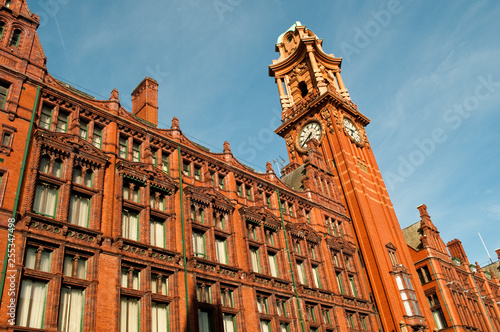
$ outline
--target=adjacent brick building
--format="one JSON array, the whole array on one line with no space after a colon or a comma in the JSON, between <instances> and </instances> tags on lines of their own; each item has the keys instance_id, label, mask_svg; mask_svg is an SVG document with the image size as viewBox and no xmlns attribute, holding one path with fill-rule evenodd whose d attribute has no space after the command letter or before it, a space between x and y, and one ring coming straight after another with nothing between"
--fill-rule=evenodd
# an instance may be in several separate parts
<instances>
[{"instance_id":1,"label":"adjacent brick building","mask_svg":"<svg viewBox=\"0 0 500 332\"><path fill-rule=\"evenodd\" d=\"M268 162L265 173L257 172L236 160L227 141L221 153L214 153L186 138L175 116L169 129L158 128L157 82L147 76L132 93L132 113L121 107L119 92L112 90L109 100L98 100L50 76L45 65L46 59L36 33L40 18L29 11L25 0L0 0L0 228L2 267L2 300L0 310L0 330L15 331L344 331L406 331L433 330L436 325L423 288L416 281L418 275L363 128L370 122L351 101L340 74L341 59L322 52L322 41L298 22L277 39L276 49L280 56L269 68L278 86L284 120L276 132L285 138L291 162L278 177Z\"/></svg>"},{"instance_id":2,"label":"adjacent brick building","mask_svg":"<svg viewBox=\"0 0 500 332\"><path fill-rule=\"evenodd\" d=\"M470 264L460 241L456 239L449 242L445 245L439 234L428 213L425 204L418 207L421 220L403 230L404 234L412 255L421 285L422 285L438 329L445 331L500 331L500 283L496 273L498 273L498 262L481 269L478 263Z\"/></svg>"}]
</instances>

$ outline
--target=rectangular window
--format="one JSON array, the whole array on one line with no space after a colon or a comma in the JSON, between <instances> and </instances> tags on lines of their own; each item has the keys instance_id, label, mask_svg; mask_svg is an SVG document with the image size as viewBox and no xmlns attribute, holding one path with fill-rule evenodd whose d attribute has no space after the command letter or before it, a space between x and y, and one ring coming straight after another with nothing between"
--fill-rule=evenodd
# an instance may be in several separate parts
<instances>
[{"instance_id":1,"label":"rectangular window","mask_svg":"<svg viewBox=\"0 0 500 332\"><path fill-rule=\"evenodd\" d=\"M234 293L232 289L222 287L221 290L221 305L226 307L230 307L234 308L235 307L234 302Z\"/></svg>"},{"instance_id":2,"label":"rectangular window","mask_svg":"<svg viewBox=\"0 0 500 332\"><path fill-rule=\"evenodd\" d=\"M199 327L198 331L201 332L214 332L214 327L213 314L211 311L201 310L203 309L198 309L198 327Z\"/></svg>"},{"instance_id":3,"label":"rectangular window","mask_svg":"<svg viewBox=\"0 0 500 332\"><path fill-rule=\"evenodd\" d=\"M260 323L261 328L261 332L270 332L272 331L271 326L271 321L265 320L261 320Z\"/></svg>"},{"instance_id":4,"label":"rectangular window","mask_svg":"<svg viewBox=\"0 0 500 332\"><path fill-rule=\"evenodd\" d=\"M359 296L357 295L357 291L355 283L354 276L349 276L349 281L351 292L351 294L355 297Z\"/></svg>"},{"instance_id":5,"label":"rectangular window","mask_svg":"<svg viewBox=\"0 0 500 332\"><path fill-rule=\"evenodd\" d=\"M169 296L169 282L168 275L165 275L152 273L151 276L151 289L152 293L157 294Z\"/></svg>"},{"instance_id":6,"label":"rectangular window","mask_svg":"<svg viewBox=\"0 0 500 332\"><path fill-rule=\"evenodd\" d=\"M252 271L259 273L261 273L260 259L258 249L256 248L250 248L251 263Z\"/></svg>"},{"instance_id":7,"label":"rectangular window","mask_svg":"<svg viewBox=\"0 0 500 332\"><path fill-rule=\"evenodd\" d=\"M214 172L210 172L210 174L212 182L212 186L215 186L215 174Z\"/></svg>"},{"instance_id":8,"label":"rectangular window","mask_svg":"<svg viewBox=\"0 0 500 332\"><path fill-rule=\"evenodd\" d=\"M225 188L225 179L223 175L219 174L219 188L222 190L226 189Z\"/></svg>"},{"instance_id":9,"label":"rectangular window","mask_svg":"<svg viewBox=\"0 0 500 332\"><path fill-rule=\"evenodd\" d=\"M272 230L268 228L265 228L265 231L266 243L271 246L274 246L274 240L275 232Z\"/></svg>"},{"instance_id":10,"label":"rectangular window","mask_svg":"<svg viewBox=\"0 0 500 332\"><path fill-rule=\"evenodd\" d=\"M63 133L67 133L68 121L69 116L68 115L63 113L59 113L58 116L56 128L56 132Z\"/></svg>"},{"instance_id":11,"label":"rectangular window","mask_svg":"<svg viewBox=\"0 0 500 332\"><path fill-rule=\"evenodd\" d=\"M150 244L158 247L165 248L166 243L165 242L165 221L150 218Z\"/></svg>"},{"instance_id":12,"label":"rectangular window","mask_svg":"<svg viewBox=\"0 0 500 332\"><path fill-rule=\"evenodd\" d=\"M236 316L232 314L223 313L223 324L224 332L235 332L237 331L236 322Z\"/></svg>"},{"instance_id":13,"label":"rectangular window","mask_svg":"<svg viewBox=\"0 0 500 332\"><path fill-rule=\"evenodd\" d=\"M96 148L100 149L102 145L102 138L103 132L102 134L102 129L96 126L94 126L92 143Z\"/></svg>"},{"instance_id":14,"label":"rectangular window","mask_svg":"<svg viewBox=\"0 0 500 332\"><path fill-rule=\"evenodd\" d=\"M283 300L280 299L276 300L277 306L277 312L279 316L286 317L288 316L287 304L286 300L282 299Z\"/></svg>"},{"instance_id":15,"label":"rectangular window","mask_svg":"<svg viewBox=\"0 0 500 332\"><path fill-rule=\"evenodd\" d=\"M133 332L140 332L140 300L135 298L127 297L122 296L120 303L120 331Z\"/></svg>"},{"instance_id":16,"label":"rectangular window","mask_svg":"<svg viewBox=\"0 0 500 332\"><path fill-rule=\"evenodd\" d=\"M297 262L296 266L297 266L298 275L300 283L306 285L307 285L306 273L305 272L304 262Z\"/></svg>"},{"instance_id":17,"label":"rectangular window","mask_svg":"<svg viewBox=\"0 0 500 332\"><path fill-rule=\"evenodd\" d=\"M288 323L280 323L280 332L290 332L290 328Z\"/></svg>"},{"instance_id":18,"label":"rectangular window","mask_svg":"<svg viewBox=\"0 0 500 332\"><path fill-rule=\"evenodd\" d=\"M328 309L323 309L322 311L323 323L328 325L332 325L332 323L330 315L330 310Z\"/></svg>"},{"instance_id":19,"label":"rectangular window","mask_svg":"<svg viewBox=\"0 0 500 332\"><path fill-rule=\"evenodd\" d=\"M151 307L152 312L151 313L151 321L152 325L151 332L166 332L170 331L169 324L170 326L169 319L169 308L168 304L155 302L152 302Z\"/></svg>"},{"instance_id":20,"label":"rectangular window","mask_svg":"<svg viewBox=\"0 0 500 332\"><path fill-rule=\"evenodd\" d=\"M65 255L63 265L63 275L82 279L86 279L87 273L87 260L76 255Z\"/></svg>"},{"instance_id":21,"label":"rectangular window","mask_svg":"<svg viewBox=\"0 0 500 332\"><path fill-rule=\"evenodd\" d=\"M309 223L310 225L311 221L310 216L310 212L308 211L306 211L306 219L307 223Z\"/></svg>"},{"instance_id":22,"label":"rectangular window","mask_svg":"<svg viewBox=\"0 0 500 332\"><path fill-rule=\"evenodd\" d=\"M307 312L308 320L311 322L316 322L315 306L309 305L307 307Z\"/></svg>"},{"instance_id":23,"label":"rectangular window","mask_svg":"<svg viewBox=\"0 0 500 332\"><path fill-rule=\"evenodd\" d=\"M120 137L119 140L119 157L125 159L127 159L128 155L128 139L124 137Z\"/></svg>"},{"instance_id":24,"label":"rectangular window","mask_svg":"<svg viewBox=\"0 0 500 332\"><path fill-rule=\"evenodd\" d=\"M183 175L185 176L189 176L191 175L190 168L190 163L187 162L183 162L182 167Z\"/></svg>"},{"instance_id":25,"label":"rectangular window","mask_svg":"<svg viewBox=\"0 0 500 332\"><path fill-rule=\"evenodd\" d=\"M353 329L355 328L354 315L353 313L346 313L346 318L348 327Z\"/></svg>"},{"instance_id":26,"label":"rectangular window","mask_svg":"<svg viewBox=\"0 0 500 332\"><path fill-rule=\"evenodd\" d=\"M26 258L24 263L25 267L30 269L34 269L46 272L50 272L51 264L51 256L52 252L50 250L46 250L41 247L37 248L33 246L29 246L26 252ZM38 258L37 252L41 252Z\"/></svg>"},{"instance_id":27,"label":"rectangular window","mask_svg":"<svg viewBox=\"0 0 500 332\"><path fill-rule=\"evenodd\" d=\"M309 253L309 257L312 259L317 259L316 254L315 245L311 244L308 245Z\"/></svg>"},{"instance_id":28,"label":"rectangular window","mask_svg":"<svg viewBox=\"0 0 500 332\"><path fill-rule=\"evenodd\" d=\"M246 197L248 200L252 200L252 195L251 188L246 188Z\"/></svg>"},{"instance_id":29,"label":"rectangular window","mask_svg":"<svg viewBox=\"0 0 500 332\"><path fill-rule=\"evenodd\" d=\"M219 213L221 214L214 214L215 226L217 228L221 230L225 230L226 229L227 215L225 214Z\"/></svg>"},{"instance_id":30,"label":"rectangular window","mask_svg":"<svg viewBox=\"0 0 500 332\"><path fill-rule=\"evenodd\" d=\"M71 194L70 207L68 221L73 224L83 227L89 227L90 203L90 198L75 194Z\"/></svg>"},{"instance_id":31,"label":"rectangular window","mask_svg":"<svg viewBox=\"0 0 500 332\"><path fill-rule=\"evenodd\" d=\"M429 270L427 266L425 266L421 268L417 270L417 271L420 281L422 285L432 281L432 278L430 274Z\"/></svg>"},{"instance_id":32,"label":"rectangular window","mask_svg":"<svg viewBox=\"0 0 500 332\"><path fill-rule=\"evenodd\" d=\"M89 124L87 121L81 120L80 119L80 123L79 134L82 139L86 140L88 135L88 128Z\"/></svg>"},{"instance_id":33,"label":"rectangular window","mask_svg":"<svg viewBox=\"0 0 500 332\"><path fill-rule=\"evenodd\" d=\"M229 264L228 257L227 244L225 239L220 238L216 238L215 240L216 248L217 261L220 263L225 264Z\"/></svg>"},{"instance_id":34,"label":"rectangular window","mask_svg":"<svg viewBox=\"0 0 500 332\"><path fill-rule=\"evenodd\" d=\"M139 240L139 214L128 210L124 209L122 213L122 237L132 240L137 241Z\"/></svg>"},{"instance_id":35,"label":"rectangular window","mask_svg":"<svg viewBox=\"0 0 500 332\"><path fill-rule=\"evenodd\" d=\"M341 294L345 294L345 292L343 284L341 272L336 272L336 276L337 282L338 287Z\"/></svg>"},{"instance_id":36,"label":"rectangular window","mask_svg":"<svg viewBox=\"0 0 500 332\"><path fill-rule=\"evenodd\" d=\"M196 180L201 180L201 168L199 166L195 165L194 168L194 175Z\"/></svg>"},{"instance_id":37,"label":"rectangular window","mask_svg":"<svg viewBox=\"0 0 500 332\"><path fill-rule=\"evenodd\" d=\"M45 105L42 107L41 114L39 123L39 127L45 129L50 130L51 123L52 119L52 114L53 110L52 108Z\"/></svg>"},{"instance_id":38,"label":"rectangular window","mask_svg":"<svg viewBox=\"0 0 500 332\"><path fill-rule=\"evenodd\" d=\"M45 183L37 184L36 190L34 204L33 208L34 212L40 214L51 217L51 218L55 218L57 208L58 190L56 187L50 185Z\"/></svg>"},{"instance_id":39,"label":"rectangular window","mask_svg":"<svg viewBox=\"0 0 500 332\"><path fill-rule=\"evenodd\" d=\"M85 293L84 289L77 288L73 287L63 286L61 291L61 295L59 311L58 331L71 332L75 331L75 332L83 330L84 305L85 303Z\"/></svg>"},{"instance_id":40,"label":"rectangular window","mask_svg":"<svg viewBox=\"0 0 500 332\"><path fill-rule=\"evenodd\" d=\"M140 203L140 190L136 185L132 185L132 186L128 183L124 183L123 188L123 197L125 200L129 200L134 202L136 203Z\"/></svg>"},{"instance_id":41,"label":"rectangular window","mask_svg":"<svg viewBox=\"0 0 500 332\"><path fill-rule=\"evenodd\" d=\"M279 270L278 263L277 254L269 252L268 254L270 270L270 274L274 277L279 277Z\"/></svg>"},{"instance_id":42,"label":"rectangular window","mask_svg":"<svg viewBox=\"0 0 500 332\"><path fill-rule=\"evenodd\" d=\"M267 194L265 194L266 199L266 203L269 209L270 207L271 209L271 196Z\"/></svg>"},{"instance_id":43,"label":"rectangular window","mask_svg":"<svg viewBox=\"0 0 500 332\"><path fill-rule=\"evenodd\" d=\"M200 302L208 303L212 303L212 288L210 284L198 283L197 286L196 290L197 294L197 300Z\"/></svg>"},{"instance_id":44,"label":"rectangular window","mask_svg":"<svg viewBox=\"0 0 500 332\"><path fill-rule=\"evenodd\" d=\"M169 162L168 155L162 151L162 169L165 173L169 174Z\"/></svg>"},{"instance_id":45,"label":"rectangular window","mask_svg":"<svg viewBox=\"0 0 500 332\"><path fill-rule=\"evenodd\" d=\"M436 324L436 327L439 329L443 329L447 327L446 319L445 318L441 309L437 309L432 311L432 314Z\"/></svg>"},{"instance_id":46,"label":"rectangular window","mask_svg":"<svg viewBox=\"0 0 500 332\"><path fill-rule=\"evenodd\" d=\"M132 161L135 162L140 162L141 160L141 145L139 142L135 142L134 140L133 145L133 150Z\"/></svg>"},{"instance_id":47,"label":"rectangular window","mask_svg":"<svg viewBox=\"0 0 500 332\"><path fill-rule=\"evenodd\" d=\"M241 197L243 196L243 184L239 182L236 183L237 189L237 195Z\"/></svg>"},{"instance_id":48,"label":"rectangular window","mask_svg":"<svg viewBox=\"0 0 500 332\"><path fill-rule=\"evenodd\" d=\"M206 258L205 234L193 231L193 246L194 256L197 257Z\"/></svg>"},{"instance_id":49,"label":"rectangular window","mask_svg":"<svg viewBox=\"0 0 500 332\"><path fill-rule=\"evenodd\" d=\"M4 146L10 147L11 146L11 142L12 134L4 131L2 139L2 143L0 143Z\"/></svg>"},{"instance_id":50,"label":"rectangular window","mask_svg":"<svg viewBox=\"0 0 500 332\"><path fill-rule=\"evenodd\" d=\"M321 288L321 281L320 277L319 266L313 266L312 269L314 279L315 287L317 288Z\"/></svg>"},{"instance_id":51,"label":"rectangular window","mask_svg":"<svg viewBox=\"0 0 500 332\"><path fill-rule=\"evenodd\" d=\"M257 304L258 312L264 314L268 314L270 313L269 308L268 298L264 296L260 295L257 295Z\"/></svg>"},{"instance_id":52,"label":"rectangular window","mask_svg":"<svg viewBox=\"0 0 500 332\"><path fill-rule=\"evenodd\" d=\"M257 241L257 235L256 226L253 224L249 222L247 222L247 234L248 238L252 240Z\"/></svg>"},{"instance_id":53,"label":"rectangular window","mask_svg":"<svg viewBox=\"0 0 500 332\"><path fill-rule=\"evenodd\" d=\"M136 290L140 290L141 279L140 276L140 271L136 269L125 267L123 267L121 271L121 287L134 289Z\"/></svg>"},{"instance_id":54,"label":"rectangular window","mask_svg":"<svg viewBox=\"0 0 500 332\"><path fill-rule=\"evenodd\" d=\"M6 83L2 82L0 82L0 108L4 108L8 93L10 85ZM4 27L3 25L2 25L1 28L0 39L3 33Z\"/></svg>"},{"instance_id":55,"label":"rectangular window","mask_svg":"<svg viewBox=\"0 0 500 332\"><path fill-rule=\"evenodd\" d=\"M24 279L22 282L21 290L19 298L19 302L16 316L17 320L16 324L20 326L35 328L43 328L44 326L45 310L47 294L47 283L28 279Z\"/></svg>"},{"instance_id":56,"label":"rectangular window","mask_svg":"<svg viewBox=\"0 0 500 332\"><path fill-rule=\"evenodd\" d=\"M303 254L302 253L301 250L300 241L298 240L294 240L293 243L294 252L299 255Z\"/></svg>"}]
</instances>

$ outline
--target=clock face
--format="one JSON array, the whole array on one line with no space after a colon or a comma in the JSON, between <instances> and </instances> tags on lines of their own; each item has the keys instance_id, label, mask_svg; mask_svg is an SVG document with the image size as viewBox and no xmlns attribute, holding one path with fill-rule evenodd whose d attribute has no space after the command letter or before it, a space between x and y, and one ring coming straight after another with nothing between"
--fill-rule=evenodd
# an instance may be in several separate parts
<instances>
[{"instance_id":1,"label":"clock face","mask_svg":"<svg viewBox=\"0 0 500 332\"><path fill-rule=\"evenodd\" d=\"M345 129L349 135L353 139L358 143L361 143L361 137L358 131L355 126L349 119L345 118L343 120Z\"/></svg>"},{"instance_id":2,"label":"clock face","mask_svg":"<svg viewBox=\"0 0 500 332\"><path fill-rule=\"evenodd\" d=\"M307 143L310 139L314 138L318 140L318 142L321 136L322 132L322 130L321 125L317 122L311 122L307 124L302 128L302 129L299 136L299 144L301 148L307 148Z\"/></svg>"}]
</instances>

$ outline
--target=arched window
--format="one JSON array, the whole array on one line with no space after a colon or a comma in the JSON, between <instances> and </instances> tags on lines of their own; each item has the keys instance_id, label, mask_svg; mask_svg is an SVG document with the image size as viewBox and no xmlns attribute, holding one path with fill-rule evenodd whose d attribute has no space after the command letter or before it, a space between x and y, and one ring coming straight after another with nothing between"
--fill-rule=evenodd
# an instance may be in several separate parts
<instances>
[{"instance_id":1,"label":"arched window","mask_svg":"<svg viewBox=\"0 0 500 332\"><path fill-rule=\"evenodd\" d=\"M5 22L1 21L0 22L0 40L3 36L3 34L5 30Z\"/></svg>"},{"instance_id":2,"label":"arched window","mask_svg":"<svg viewBox=\"0 0 500 332\"><path fill-rule=\"evenodd\" d=\"M304 97L308 94L308 90L307 85L304 81L300 81L298 86L301 92L301 96Z\"/></svg>"},{"instance_id":3,"label":"arched window","mask_svg":"<svg viewBox=\"0 0 500 332\"><path fill-rule=\"evenodd\" d=\"M12 37L9 44L11 46L15 46L15 47L19 46L20 41L21 37L21 33L22 33L21 29L15 29L13 32Z\"/></svg>"}]
</instances>

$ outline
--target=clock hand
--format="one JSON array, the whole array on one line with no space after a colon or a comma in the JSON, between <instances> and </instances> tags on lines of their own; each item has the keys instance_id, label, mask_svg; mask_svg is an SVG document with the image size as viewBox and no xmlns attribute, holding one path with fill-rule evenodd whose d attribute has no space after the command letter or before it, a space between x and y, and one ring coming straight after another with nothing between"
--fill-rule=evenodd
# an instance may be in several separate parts
<instances>
[{"instance_id":1,"label":"clock hand","mask_svg":"<svg viewBox=\"0 0 500 332\"><path fill-rule=\"evenodd\" d=\"M305 147L307 142L311 136L312 134L312 132L310 132L306 139L304 141L302 145L302 147Z\"/></svg>"}]
</instances>

